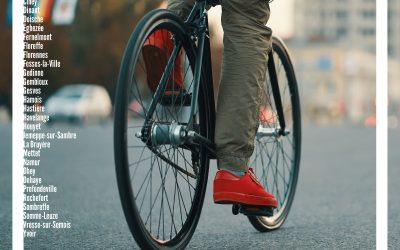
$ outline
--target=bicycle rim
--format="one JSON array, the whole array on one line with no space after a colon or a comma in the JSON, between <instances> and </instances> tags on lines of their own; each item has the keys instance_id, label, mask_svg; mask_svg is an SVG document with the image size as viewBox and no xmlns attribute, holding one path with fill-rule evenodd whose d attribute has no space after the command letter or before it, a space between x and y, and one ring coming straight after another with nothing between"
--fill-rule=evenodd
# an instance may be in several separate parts
<instances>
[{"instance_id":1,"label":"bicycle rim","mask_svg":"<svg viewBox=\"0 0 400 250\"><path fill-rule=\"evenodd\" d=\"M281 41L274 37L273 40L273 53L279 86L286 126L285 130L289 133L283 136L276 133L280 128L269 77L267 79L264 93L265 93L260 109L260 123L255 142L255 147L250 164L254 166L255 172L266 190L274 195L278 202L278 206L274 211L274 215L270 217L249 217L250 221L255 228L260 231L267 231L279 228L284 222L288 215L293 201L297 183L300 162L301 142L301 121L299 97L294 71L289 56L285 47Z\"/></svg>"}]
</instances>

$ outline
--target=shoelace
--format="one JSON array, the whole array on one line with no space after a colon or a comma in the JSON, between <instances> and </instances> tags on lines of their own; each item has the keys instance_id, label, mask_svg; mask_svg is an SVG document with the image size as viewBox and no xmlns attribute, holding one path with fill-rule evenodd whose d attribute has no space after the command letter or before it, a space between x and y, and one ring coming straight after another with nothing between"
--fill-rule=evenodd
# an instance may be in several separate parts
<instances>
[{"instance_id":1,"label":"shoelace","mask_svg":"<svg viewBox=\"0 0 400 250\"><path fill-rule=\"evenodd\" d=\"M252 168L251 167L248 171L249 174L252 180L257 184L261 186L262 186L262 185L258 179L255 175Z\"/></svg>"}]
</instances>

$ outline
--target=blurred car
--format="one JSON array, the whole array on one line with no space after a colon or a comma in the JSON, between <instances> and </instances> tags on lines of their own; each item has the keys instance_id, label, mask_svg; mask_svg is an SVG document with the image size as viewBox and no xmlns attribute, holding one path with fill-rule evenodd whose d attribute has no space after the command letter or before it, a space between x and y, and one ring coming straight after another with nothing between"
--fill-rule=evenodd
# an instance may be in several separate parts
<instances>
[{"instance_id":1,"label":"blurred car","mask_svg":"<svg viewBox=\"0 0 400 250\"><path fill-rule=\"evenodd\" d=\"M6 123L10 122L10 117L9 113L7 109L7 107L0 105L0 124L2 123Z\"/></svg>"},{"instance_id":2,"label":"blurred car","mask_svg":"<svg viewBox=\"0 0 400 250\"><path fill-rule=\"evenodd\" d=\"M111 114L112 110L112 106L110 98L105 88L99 85L83 84L70 84L62 87L49 97L45 104L45 111L50 117L50 121L58 120L77 121L81 122L94 121L105 121Z\"/></svg>"}]
</instances>

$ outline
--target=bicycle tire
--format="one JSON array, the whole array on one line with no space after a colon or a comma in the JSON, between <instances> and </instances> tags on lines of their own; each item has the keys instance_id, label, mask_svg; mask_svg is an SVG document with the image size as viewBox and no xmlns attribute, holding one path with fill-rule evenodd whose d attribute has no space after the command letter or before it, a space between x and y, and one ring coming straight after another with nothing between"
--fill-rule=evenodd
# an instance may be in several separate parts
<instances>
[{"instance_id":1,"label":"bicycle tire","mask_svg":"<svg viewBox=\"0 0 400 250\"><path fill-rule=\"evenodd\" d=\"M256 137L255 144L255 149L252 158L252 164L256 165L255 170L257 176L261 181L266 190L274 194L278 202L278 206L272 217L260 216L247 216L250 222L259 232L266 232L280 228L288 216L295 194L298 178L300 164L301 148L301 119L300 102L296 78L292 63L289 56L288 51L282 40L276 37L272 37L272 53L274 57L283 107L285 115L286 125L291 130L289 134L285 136L281 136L277 135L271 139L270 137L262 142L260 138ZM276 111L268 76L265 88L265 98L263 106L260 110L260 123L263 127L277 129L279 128L279 123ZM290 168L287 160L288 156L292 156L290 163ZM286 171L289 171L289 177L286 176ZM275 171L274 176L268 175ZM283 180L278 184L279 178ZM290 150L289 154L285 150ZM283 193L278 191L283 189ZM268 157L268 163L265 162ZM283 82L281 78L285 78ZM288 88L289 92L285 92Z\"/></svg>"},{"instance_id":2,"label":"bicycle tire","mask_svg":"<svg viewBox=\"0 0 400 250\"><path fill-rule=\"evenodd\" d=\"M191 186L187 175L187 183L191 201L190 207L186 209L185 202L186 195L179 189L176 202L176 187L178 180L183 181L184 176L165 159L178 165L179 148L171 155L159 150L157 154L144 143L146 152L149 151L153 160L150 160L151 177L144 177L153 180L153 166L157 162L159 170L162 189L161 193L169 207L170 219L164 217L169 215L164 212L166 206L160 201L161 205L154 205L162 199L157 195L152 202L152 180L150 183L150 200L149 204L150 214L150 223L148 217L143 216L142 207L147 198L143 198L142 204L139 204L139 198L145 179L139 191L136 187L137 183L131 180L132 172L129 166L129 158L133 158L134 153L130 153L128 141L131 137L128 123L139 115L134 113L132 118L128 115L131 101L130 96L132 89L136 86L137 97L144 86L138 87L139 83L135 79L140 62L141 52L146 39L153 33L160 30L167 30L175 40L182 42L182 48L185 59L188 65L187 71L194 70L194 64L196 60L195 44L190 40L182 20L170 11L158 9L150 12L144 16L135 29L128 42L121 65L115 99L114 144L114 150L116 171L119 193L126 221L135 240L141 249L183 249L189 242L194 232L201 214L207 183L209 159L204 147L198 146L198 158L193 160L195 153L182 150L181 159L191 153L193 173L195 172L195 162L197 162L198 170L194 184ZM202 136L208 137L211 127L211 108L207 100L204 70L202 71L198 101L198 121L199 131ZM185 220L182 216L182 211L180 213L181 227L177 229L174 219L180 219L175 216L175 208L179 200L179 209L183 209L180 202L184 204ZM152 213L153 206L159 206L158 233L152 229L152 221L157 214ZM168 193L165 189L171 188L170 183L174 186L174 197L168 201ZM155 113L159 122L170 114ZM169 222L167 229L172 229L169 238L164 235L165 225ZM142 101L142 111L146 111L145 102ZM183 168L190 172L190 166L188 161L189 168L184 164ZM161 237L160 229L161 219L163 227ZM173 108L169 108L169 112L173 112ZM162 109L162 104L156 107ZM173 176L169 175L171 169ZM183 108L181 103L181 113Z\"/></svg>"}]
</instances>

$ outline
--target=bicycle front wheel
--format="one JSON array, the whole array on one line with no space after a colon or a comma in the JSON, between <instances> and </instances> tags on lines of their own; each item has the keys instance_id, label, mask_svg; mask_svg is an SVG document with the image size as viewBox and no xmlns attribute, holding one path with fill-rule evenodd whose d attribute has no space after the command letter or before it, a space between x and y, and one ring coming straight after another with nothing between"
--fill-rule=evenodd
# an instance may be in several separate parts
<instances>
[{"instance_id":1,"label":"bicycle front wheel","mask_svg":"<svg viewBox=\"0 0 400 250\"><path fill-rule=\"evenodd\" d=\"M200 216L206 189L209 161L206 151L200 146L181 144L170 138L176 136L176 129L190 126L204 137L209 137L210 129L210 109L207 100L203 74L201 78L198 101L191 100L196 57L195 47L185 30L183 22L171 12L166 10L155 10L146 15L137 26L128 43L121 66L115 101L114 149L116 169L119 192L124 213L131 232L141 249L182 249L187 245L194 232ZM162 78L168 81L164 90L158 88ZM194 115L190 115L191 106L196 103L198 107Z\"/></svg>"},{"instance_id":2,"label":"bicycle front wheel","mask_svg":"<svg viewBox=\"0 0 400 250\"><path fill-rule=\"evenodd\" d=\"M271 79L267 75L267 79L259 116L260 121L259 126L255 140L255 147L251 161L251 166L254 166L255 172L266 190L274 195L278 202L278 206L274 211L273 216L268 217L264 216L252 217L248 217L252 225L258 230L262 232L273 230L281 227L288 215L294 198L299 171L301 148L301 119L299 95L294 70L289 55L285 46L280 39L273 37L272 44L272 54L274 60L283 112L286 126L284 135L278 132L281 128L271 85Z\"/></svg>"}]
</instances>

